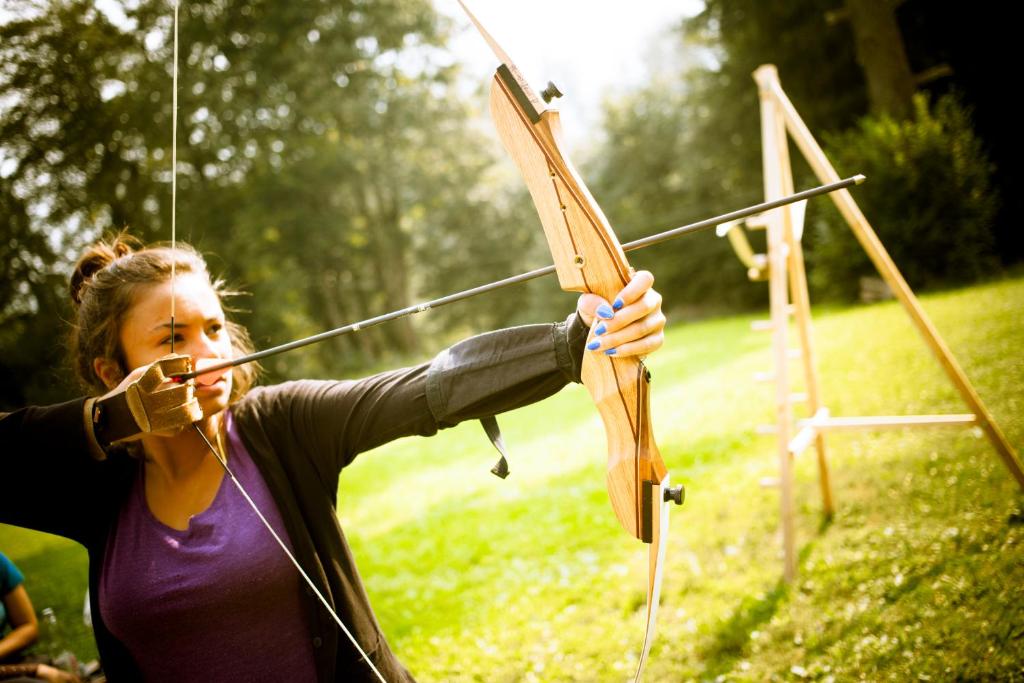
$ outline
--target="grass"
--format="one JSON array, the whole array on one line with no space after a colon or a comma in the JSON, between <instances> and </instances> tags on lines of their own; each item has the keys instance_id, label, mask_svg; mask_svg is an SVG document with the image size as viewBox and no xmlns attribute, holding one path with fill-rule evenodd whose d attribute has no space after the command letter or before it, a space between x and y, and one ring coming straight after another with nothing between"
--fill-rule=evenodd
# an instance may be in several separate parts
<instances>
[{"instance_id":1,"label":"grass","mask_svg":"<svg viewBox=\"0 0 1024 683\"><path fill-rule=\"evenodd\" d=\"M687 503L673 512L657 637L645 677L649 681L879 680L1024 679L1024 498L980 430L959 428L854 433L827 437L837 513L831 525L822 524L814 452L796 460L799 578L782 584L777 490L760 488L759 480L775 475L774 441L755 433L755 424L771 422L772 387L752 384L752 373L770 368L769 335L750 331L750 316L674 326L663 350L651 358L655 433L674 481L687 484ZM583 387L570 387L551 399L500 418L511 455L512 476L502 482L487 472L496 456L478 424L462 425L428 440L402 440L360 457L342 476L339 512L384 630L401 659L422 681L623 681L633 672L642 638L647 553L618 528L604 492L604 430ZM824 400L836 416L967 411L897 304L891 303L814 312ZM1024 277L923 297L924 306L1012 443L1020 450L1024 442ZM25 570L37 610L52 604L69 632L77 623L86 581L84 553L68 542L0 526L0 548ZM81 656L92 647L83 628L71 640Z\"/></svg>"}]
</instances>

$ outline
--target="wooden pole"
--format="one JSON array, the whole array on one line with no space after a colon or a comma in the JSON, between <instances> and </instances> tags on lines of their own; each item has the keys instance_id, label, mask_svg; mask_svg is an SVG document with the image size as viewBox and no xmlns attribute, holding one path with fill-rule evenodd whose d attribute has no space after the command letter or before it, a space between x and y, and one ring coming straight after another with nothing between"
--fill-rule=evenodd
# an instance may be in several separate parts
<instances>
[{"instance_id":1,"label":"wooden pole","mask_svg":"<svg viewBox=\"0 0 1024 683\"><path fill-rule=\"evenodd\" d=\"M788 375L788 358L787 337L789 317L787 278L787 247L784 230L788 212L773 211L768 217L768 240L769 284L776 394L775 398L777 454L779 468L780 518L783 539L784 561L783 577L786 582L792 582L796 577L795 520L792 463L789 447L792 413ZM770 199L782 196L783 190L780 146L786 144L784 121L769 90L761 89L760 95L765 198Z\"/></svg>"},{"instance_id":2,"label":"wooden pole","mask_svg":"<svg viewBox=\"0 0 1024 683\"><path fill-rule=\"evenodd\" d=\"M1024 491L1024 470L1017 454L972 385L950 350L932 323L874 231L847 190L841 190L830 195L835 204L878 271L905 309L915 326L966 404L978 418L978 423L1020 487ZM786 126L803 154L821 182L829 182L839 177L822 150L782 89L774 67L767 65L759 68L757 73L763 74L763 82L758 79L763 113L765 100L770 98L777 102Z\"/></svg>"},{"instance_id":3,"label":"wooden pole","mask_svg":"<svg viewBox=\"0 0 1024 683\"><path fill-rule=\"evenodd\" d=\"M792 210L788 207L784 213L784 234L789 253L788 270L791 295L795 311L795 323L802 351L801 355L807 398L806 404L810 415L815 415L822 407L809 297L802 247L796 236L792 222ZM824 434L818 431L814 440L816 451L824 518L831 519L834 515L834 507ZM779 160L781 168L781 196L792 193L793 183L787 135L783 124L780 131ZM753 74L760 87L763 79L765 87L779 80L775 66L762 66Z\"/></svg>"}]
</instances>

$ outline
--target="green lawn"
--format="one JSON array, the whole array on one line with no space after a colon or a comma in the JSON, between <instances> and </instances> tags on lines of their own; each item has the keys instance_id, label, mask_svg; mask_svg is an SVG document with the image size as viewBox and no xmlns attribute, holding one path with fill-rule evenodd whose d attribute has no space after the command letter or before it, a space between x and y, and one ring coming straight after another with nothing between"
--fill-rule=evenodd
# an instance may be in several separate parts
<instances>
[{"instance_id":1,"label":"green lawn","mask_svg":"<svg viewBox=\"0 0 1024 683\"><path fill-rule=\"evenodd\" d=\"M772 386L752 383L753 372L769 369L769 335L750 331L751 316L674 326L663 350L651 358L655 433L674 480L687 484L687 503L673 513L657 638L647 670L646 680L875 680L1024 679L1024 499L980 430L959 428L850 434L828 438L837 513L832 525L822 526L813 450L796 462L800 574L794 585L782 585L777 491L758 484L776 470L773 438L754 433L772 414ZM478 424L463 425L428 440L402 440L360 458L342 477L339 513L384 628L401 659L423 681L624 681L634 669L642 639L647 552L618 528L604 492L604 430L583 387L571 387L544 403L502 417L503 432L512 452L510 478L502 482L487 472L496 457ZM824 399L834 415L966 412L957 395L897 304L814 311ZM1024 277L923 297L924 306L1013 444L1024 448ZM78 624L85 579L84 553L66 542L0 526L0 548L24 568L37 610L53 605L68 630ZM88 657L88 636L80 628L75 647Z\"/></svg>"}]
</instances>

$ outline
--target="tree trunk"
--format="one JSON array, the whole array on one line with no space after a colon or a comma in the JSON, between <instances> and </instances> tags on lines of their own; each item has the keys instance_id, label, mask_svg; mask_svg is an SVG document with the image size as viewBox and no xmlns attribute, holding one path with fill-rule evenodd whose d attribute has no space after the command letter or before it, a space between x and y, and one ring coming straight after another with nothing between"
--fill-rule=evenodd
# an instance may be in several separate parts
<instances>
[{"instance_id":1,"label":"tree trunk","mask_svg":"<svg viewBox=\"0 0 1024 683\"><path fill-rule=\"evenodd\" d=\"M899 26L896 19L893 5L886 0L845 0L854 35L857 59L865 74L872 111L876 113L886 113L900 120L912 117L912 96L914 92L914 82Z\"/></svg>"},{"instance_id":2,"label":"tree trunk","mask_svg":"<svg viewBox=\"0 0 1024 683\"><path fill-rule=\"evenodd\" d=\"M356 322L356 316L351 313L346 303L346 297L339 284L340 273L333 270L324 269L318 279L324 311L329 322L327 327L331 329ZM375 357L371 337L362 331L339 337L333 340L336 351L346 357L344 364L351 365L363 364ZM353 362L352 355L359 354L358 362Z\"/></svg>"},{"instance_id":3,"label":"tree trunk","mask_svg":"<svg viewBox=\"0 0 1024 683\"><path fill-rule=\"evenodd\" d=\"M377 182L365 187L364 205L370 224L368 245L372 267L377 283L378 291L383 295L385 310L389 311L407 307L410 303L407 265L410 257L407 252L408 240L401 232L400 213L393 198L386 195L381 186L382 176L376 175ZM418 347L418 341L410 319L406 317L390 322L385 332L392 345L402 354L414 353Z\"/></svg>"}]
</instances>

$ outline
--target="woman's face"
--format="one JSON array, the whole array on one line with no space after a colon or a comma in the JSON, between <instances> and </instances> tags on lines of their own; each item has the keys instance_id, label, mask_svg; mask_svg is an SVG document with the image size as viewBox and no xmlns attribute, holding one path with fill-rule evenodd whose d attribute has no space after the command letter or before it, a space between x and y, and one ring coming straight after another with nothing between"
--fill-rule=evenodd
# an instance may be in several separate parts
<instances>
[{"instance_id":1,"label":"woman's face","mask_svg":"<svg viewBox=\"0 0 1024 683\"><path fill-rule=\"evenodd\" d=\"M201 367L217 360L230 359L233 355L232 344L219 298L210 285L205 276L187 273L178 276L174 283L174 353L190 356L194 367ZM171 352L171 283L168 281L140 289L136 297L136 301L125 317L120 330L120 341L128 371L155 361ZM196 395L205 416L211 416L227 407L232 385L232 373L226 370L215 381L198 378L196 386Z\"/></svg>"}]
</instances>

